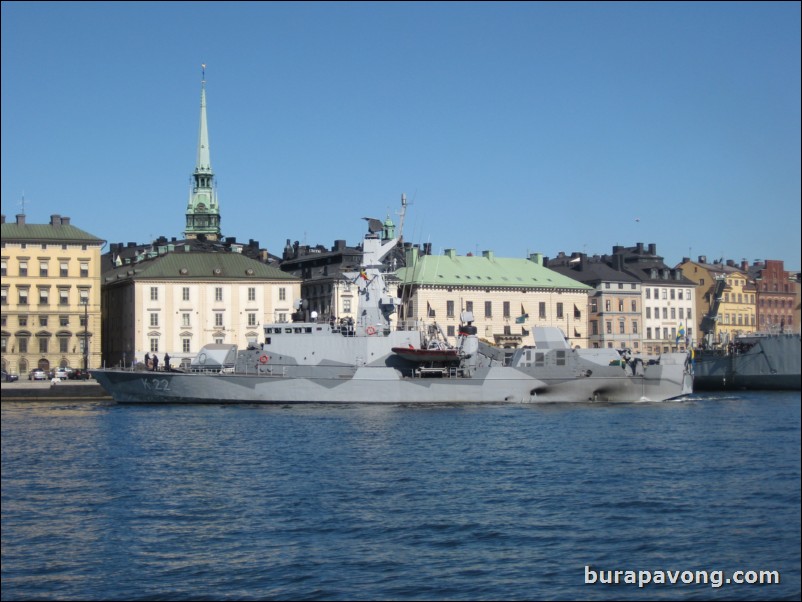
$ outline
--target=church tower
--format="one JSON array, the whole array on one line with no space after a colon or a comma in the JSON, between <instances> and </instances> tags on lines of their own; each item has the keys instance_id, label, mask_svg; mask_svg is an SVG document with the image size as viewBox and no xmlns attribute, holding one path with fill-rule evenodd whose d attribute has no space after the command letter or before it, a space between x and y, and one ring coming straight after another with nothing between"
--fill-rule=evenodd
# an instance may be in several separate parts
<instances>
[{"instance_id":1,"label":"church tower","mask_svg":"<svg viewBox=\"0 0 802 602\"><path fill-rule=\"evenodd\" d=\"M201 94L200 120L196 166L192 178L192 186L186 212L186 228L183 236L188 239L195 239L202 235L208 240L217 240L221 239L219 206L214 181L214 175L211 168L206 113L205 74L205 64L203 67Z\"/></svg>"}]
</instances>

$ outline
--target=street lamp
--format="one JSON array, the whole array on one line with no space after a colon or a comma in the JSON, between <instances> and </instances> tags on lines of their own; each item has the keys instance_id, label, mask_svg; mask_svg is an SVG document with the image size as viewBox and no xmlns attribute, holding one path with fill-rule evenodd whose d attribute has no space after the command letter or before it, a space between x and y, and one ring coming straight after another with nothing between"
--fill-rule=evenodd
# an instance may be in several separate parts
<instances>
[{"instance_id":1,"label":"street lamp","mask_svg":"<svg viewBox=\"0 0 802 602\"><path fill-rule=\"evenodd\" d=\"M760 308L759 301L760 283L762 279L761 275L756 275L754 279L755 288L756 292L755 301L755 308L756 312L755 317L756 322L755 331L756 333L760 332L761 328L760 323Z\"/></svg>"},{"instance_id":2,"label":"street lamp","mask_svg":"<svg viewBox=\"0 0 802 602\"><path fill-rule=\"evenodd\" d=\"M88 298L84 297L82 300L84 307L84 333L83 364L84 378L86 378L88 374Z\"/></svg>"}]
</instances>

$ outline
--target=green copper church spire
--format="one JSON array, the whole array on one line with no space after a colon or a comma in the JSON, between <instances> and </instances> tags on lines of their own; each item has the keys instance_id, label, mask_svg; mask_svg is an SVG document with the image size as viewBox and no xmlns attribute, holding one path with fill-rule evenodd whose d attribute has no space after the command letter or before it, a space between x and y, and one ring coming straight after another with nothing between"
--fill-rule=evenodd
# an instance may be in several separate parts
<instances>
[{"instance_id":1,"label":"green copper church spire","mask_svg":"<svg viewBox=\"0 0 802 602\"><path fill-rule=\"evenodd\" d=\"M221 239L219 208L216 191L214 187L214 175L211 168L206 112L205 73L205 63L202 67L201 106L196 166L193 175L193 182L186 213L186 229L183 235L189 239L194 239L203 234L208 240L217 240Z\"/></svg>"}]
</instances>

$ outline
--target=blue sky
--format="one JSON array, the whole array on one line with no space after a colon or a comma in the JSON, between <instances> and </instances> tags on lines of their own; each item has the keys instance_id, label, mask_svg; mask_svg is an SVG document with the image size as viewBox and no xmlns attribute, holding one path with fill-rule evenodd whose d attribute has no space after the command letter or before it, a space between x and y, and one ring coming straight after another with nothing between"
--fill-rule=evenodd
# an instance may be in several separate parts
<instances>
[{"instance_id":1,"label":"blue sky","mask_svg":"<svg viewBox=\"0 0 802 602\"><path fill-rule=\"evenodd\" d=\"M208 118L212 166L217 179L224 235L255 241L279 255L287 239L329 245L341 238L356 245L365 230L363 216L396 218L402 192L411 202L404 227L405 240L464 253L493 249L498 256L519 257L531 252L609 252L615 244L654 243L670 265L684 256L735 259L784 259L788 268L800 269L800 128L800 3L785 3L260 3L212 2L144 3L2 2L2 212L12 221L24 193L28 223L47 223L51 214L70 215L73 224L110 242L147 241L160 235L181 237L197 142L201 63L206 63Z\"/></svg>"}]
</instances>

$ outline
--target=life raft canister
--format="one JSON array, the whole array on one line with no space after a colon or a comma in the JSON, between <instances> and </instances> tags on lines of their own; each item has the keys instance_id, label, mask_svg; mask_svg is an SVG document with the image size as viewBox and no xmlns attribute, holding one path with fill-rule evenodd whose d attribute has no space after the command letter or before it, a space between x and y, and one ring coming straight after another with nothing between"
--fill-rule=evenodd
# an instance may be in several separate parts
<instances>
[{"instance_id":1,"label":"life raft canister","mask_svg":"<svg viewBox=\"0 0 802 602\"><path fill-rule=\"evenodd\" d=\"M261 355L259 359L259 360L261 364L265 364L268 363L269 359L267 355Z\"/></svg>"},{"instance_id":2,"label":"life raft canister","mask_svg":"<svg viewBox=\"0 0 802 602\"><path fill-rule=\"evenodd\" d=\"M369 335L373 335L376 333L376 329L372 326L368 326L366 330L366 333Z\"/></svg>"}]
</instances>

